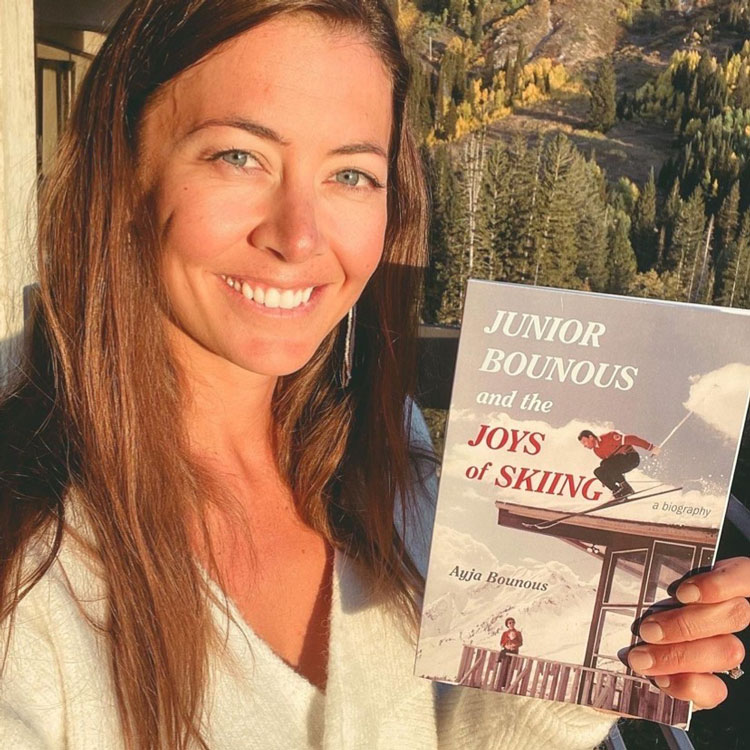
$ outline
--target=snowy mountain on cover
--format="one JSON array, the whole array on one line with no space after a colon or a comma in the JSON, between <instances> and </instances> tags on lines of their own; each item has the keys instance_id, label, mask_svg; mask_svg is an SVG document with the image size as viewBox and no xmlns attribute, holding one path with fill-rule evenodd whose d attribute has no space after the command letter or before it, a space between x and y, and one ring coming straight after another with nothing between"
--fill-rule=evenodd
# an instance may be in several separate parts
<instances>
[{"instance_id":1,"label":"snowy mountain on cover","mask_svg":"<svg viewBox=\"0 0 750 750\"><path fill-rule=\"evenodd\" d=\"M522 559L520 566L500 565L487 547L468 536L447 527L437 526L433 538L433 553L437 566L430 579L436 583L427 590L431 603L423 612L418 661L425 665L425 675L435 679L452 680L455 676L463 645L467 643L498 650L506 617L513 616L523 636L524 642L538 656L568 663L582 663L585 643L581 642L580 633L589 628L596 592L596 581L583 581L567 566L557 561L542 562L529 558ZM442 561L456 561L469 559L474 569L482 574L483 581L464 582L453 576ZM497 573L497 578L516 579L547 584L546 590L525 589L484 581L489 570Z\"/></svg>"}]
</instances>

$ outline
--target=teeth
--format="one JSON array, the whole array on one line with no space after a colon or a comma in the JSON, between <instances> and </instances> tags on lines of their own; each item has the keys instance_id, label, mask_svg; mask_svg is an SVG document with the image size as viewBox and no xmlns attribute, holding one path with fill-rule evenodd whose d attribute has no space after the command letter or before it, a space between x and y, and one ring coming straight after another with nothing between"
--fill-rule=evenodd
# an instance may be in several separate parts
<instances>
[{"instance_id":1,"label":"teeth","mask_svg":"<svg viewBox=\"0 0 750 750\"><path fill-rule=\"evenodd\" d=\"M229 287L242 294L246 299L251 300L270 309L293 309L309 301L315 287L293 290L287 289L283 290L272 287L264 288L259 286L254 287L249 283L222 274L221 277Z\"/></svg>"},{"instance_id":2,"label":"teeth","mask_svg":"<svg viewBox=\"0 0 750 750\"><path fill-rule=\"evenodd\" d=\"M291 309L294 305L295 292L291 290L284 290L280 296L279 306L284 309Z\"/></svg>"}]
</instances>

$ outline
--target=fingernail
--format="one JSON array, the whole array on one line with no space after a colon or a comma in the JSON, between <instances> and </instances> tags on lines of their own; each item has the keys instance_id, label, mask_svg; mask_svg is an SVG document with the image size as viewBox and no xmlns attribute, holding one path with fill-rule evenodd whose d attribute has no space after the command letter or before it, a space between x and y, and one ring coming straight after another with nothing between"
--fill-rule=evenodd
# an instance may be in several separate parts
<instances>
[{"instance_id":1,"label":"fingernail","mask_svg":"<svg viewBox=\"0 0 750 750\"><path fill-rule=\"evenodd\" d=\"M671 682L670 677L666 676L653 677L654 682L659 688L664 689L670 687Z\"/></svg>"},{"instance_id":2,"label":"fingernail","mask_svg":"<svg viewBox=\"0 0 750 750\"><path fill-rule=\"evenodd\" d=\"M648 642L657 642L663 639L664 635L662 628L655 620L645 620L641 625L639 631L641 638Z\"/></svg>"},{"instance_id":3,"label":"fingernail","mask_svg":"<svg viewBox=\"0 0 750 750\"><path fill-rule=\"evenodd\" d=\"M678 600L683 603L691 603L699 601L700 597L700 590L695 584L686 583L679 587L676 593Z\"/></svg>"},{"instance_id":4,"label":"fingernail","mask_svg":"<svg viewBox=\"0 0 750 750\"><path fill-rule=\"evenodd\" d=\"M633 670L640 673L650 668L655 663L651 655L647 649L637 647L629 652L628 659L630 665Z\"/></svg>"}]
</instances>

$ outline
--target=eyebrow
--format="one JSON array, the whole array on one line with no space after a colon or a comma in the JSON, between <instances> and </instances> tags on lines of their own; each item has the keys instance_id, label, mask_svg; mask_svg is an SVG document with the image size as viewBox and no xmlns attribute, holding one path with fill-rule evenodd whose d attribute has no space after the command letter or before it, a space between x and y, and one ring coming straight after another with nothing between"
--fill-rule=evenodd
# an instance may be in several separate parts
<instances>
[{"instance_id":1,"label":"eyebrow","mask_svg":"<svg viewBox=\"0 0 750 750\"><path fill-rule=\"evenodd\" d=\"M363 142L354 143L334 149L330 152L333 155L341 155L365 153L373 153L380 156L384 159L388 160L388 156L385 150L375 143L365 141Z\"/></svg>"},{"instance_id":2,"label":"eyebrow","mask_svg":"<svg viewBox=\"0 0 750 750\"><path fill-rule=\"evenodd\" d=\"M226 118L215 118L204 120L200 122L189 130L183 138L187 138L199 131L211 127L230 127L240 129L267 140L286 146L290 143L272 129L254 121L245 118L231 117Z\"/></svg>"},{"instance_id":3,"label":"eyebrow","mask_svg":"<svg viewBox=\"0 0 750 750\"><path fill-rule=\"evenodd\" d=\"M289 141L284 138L274 130L255 121L238 117L230 117L228 118L215 118L204 120L190 129L183 138L183 140L193 135L199 131L211 127L230 127L240 129L263 139L285 146L291 145ZM372 153L388 160L388 154L382 147L375 143L368 141L363 141L344 145L330 151L330 155L344 155L366 153Z\"/></svg>"}]
</instances>

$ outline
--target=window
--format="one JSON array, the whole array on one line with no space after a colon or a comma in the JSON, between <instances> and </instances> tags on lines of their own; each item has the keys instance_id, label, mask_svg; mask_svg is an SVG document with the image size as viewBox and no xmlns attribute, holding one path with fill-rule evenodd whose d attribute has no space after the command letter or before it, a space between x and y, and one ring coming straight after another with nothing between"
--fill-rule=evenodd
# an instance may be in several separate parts
<instances>
[{"instance_id":1,"label":"window","mask_svg":"<svg viewBox=\"0 0 750 750\"><path fill-rule=\"evenodd\" d=\"M74 88L74 63L70 61L41 58L36 60L37 107L37 147L38 168L43 172L49 163L70 112Z\"/></svg>"},{"instance_id":2,"label":"window","mask_svg":"<svg viewBox=\"0 0 750 750\"><path fill-rule=\"evenodd\" d=\"M636 616L636 608L609 608L601 610L598 632L599 632L597 644L594 655L593 666L597 668L607 669L625 673L627 669L626 665L619 659L618 652L632 642L632 626Z\"/></svg>"},{"instance_id":3,"label":"window","mask_svg":"<svg viewBox=\"0 0 750 750\"><path fill-rule=\"evenodd\" d=\"M682 545L656 541L653 557L648 577L645 600L648 603L654 603L669 598L668 587L677 580L686 574L693 568L694 547Z\"/></svg>"},{"instance_id":4,"label":"window","mask_svg":"<svg viewBox=\"0 0 750 750\"><path fill-rule=\"evenodd\" d=\"M710 569L713 562L714 556L714 551L712 547L706 547L701 550L699 560L699 567L701 568Z\"/></svg>"},{"instance_id":5,"label":"window","mask_svg":"<svg viewBox=\"0 0 750 750\"><path fill-rule=\"evenodd\" d=\"M613 553L606 591L604 597L604 604L620 604L637 605L640 599L642 582L647 556L647 549Z\"/></svg>"}]
</instances>

